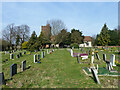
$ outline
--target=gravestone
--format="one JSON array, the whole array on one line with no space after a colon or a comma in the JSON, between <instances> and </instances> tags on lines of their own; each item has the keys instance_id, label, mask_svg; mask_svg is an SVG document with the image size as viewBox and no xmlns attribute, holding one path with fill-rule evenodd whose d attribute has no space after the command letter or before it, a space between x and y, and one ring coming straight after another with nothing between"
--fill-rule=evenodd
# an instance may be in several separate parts
<instances>
[{"instance_id":1,"label":"gravestone","mask_svg":"<svg viewBox=\"0 0 120 90\"><path fill-rule=\"evenodd\" d=\"M96 53L96 56L99 61L100 59L98 53Z\"/></svg>"},{"instance_id":2,"label":"gravestone","mask_svg":"<svg viewBox=\"0 0 120 90\"><path fill-rule=\"evenodd\" d=\"M95 68L91 68L91 70L95 83L96 81L99 85L100 83L97 73L97 70Z\"/></svg>"},{"instance_id":3,"label":"gravestone","mask_svg":"<svg viewBox=\"0 0 120 90\"><path fill-rule=\"evenodd\" d=\"M41 58L44 58L43 52L41 52Z\"/></svg>"},{"instance_id":4,"label":"gravestone","mask_svg":"<svg viewBox=\"0 0 120 90\"><path fill-rule=\"evenodd\" d=\"M22 53L20 51L19 55L20 53L20 57L22 57Z\"/></svg>"},{"instance_id":5,"label":"gravestone","mask_svg":"<svg viewBox=\"0 0 120 90\"><path fill-rule=\"evenodd\" d=\"M112 66L116 66L115 63L115 55L113 53L110 58L110 63L111 61Z\"/></svg>"},{"instance_id":6,"label":"gravestone","mask_svg":"<svg viewBox=\"0 0 120 90\"><path fill-rule=\"evenodd\" d=\"M47 50L47 54L49 54L48 48Z\"/></svg>"},{"instance_id":7,"label":"gravestone","mask_svg":"<svg viewBox=\"0 0 120 90\"><path fill-rule=\"evenodd\" d=\"M92 55L91 58L91 64L93 64L94 59L94 55Z\"/></svg>"},{"instance_id":8,"label":"gravestone","mask_svg":"<svg viewBox=\"0 0 120 90\"><path fill-rule=\"evenodd\" d=\"M7 51L5 51L5 56L7 53Z\"/></svg>"},{"instance_id":9,"label":"gravestone","mask_svg":"<svg viewBox=\"0 0 120 90\"><path fill-rule=\"evenodd\" d=\"M18 55L17 53L16 58L19 58L19 54Z\"/></svg>"},{"instance_id":10,"label":"gravestone","mask_svg":"<svg viewBox=\"0 0 120 90\"><path fill-rule=\"evenodd\" d=\"M4 76L4 75L3 71L1 74L0 72L0 85L6 84Z\"/></svg>"},{"instance_id":11,"label":"gravestone","mask_svg":"<svg viewBox=\"0 0 120 90\"><path fill-rule=\"evenodd\" d=\"M106 54L103 54L103 60L106 61Z\"/></svg>"},{"instance_id":12,"label":"gravestone","mask_svg":"<svg viewBox=\"0 0 120 90\"><path fill-rule=\"evenodd\" d=\"M73 50L71 48L71 55L73 58Z\"/></svg>"},{"instance_id":13,"label":"gravestone","mask_svg":"<svg viewBox=\"0 0 120 90\"><path fill-rule=\"evenodd\" d=\"M44 50L44 55L45 57L46 53Z\"/></svg>"},{"instance_id":14,"label":"gravestone","mask_svg":"<svg viewBox=\"0 0 120 90\"><path fill-rule=\"evenodd\" d=\"M77 56L77 62L80 63L79 58L79 53Z\"/></svg>"},{"instance_id":15,"label":"gravestone","mask_svg":"<svg viewBox=\"0 0 120 90\"><path fill-rule=\"evenodd\" d=\"M16 74L17 74L17 64L12 64L11 67L11 77Z\"/></svg>"},{"instance_id":16,"label":"gravestone","mask_svg":"<svg viewBox=\"0 0 120 90\"><path fill-rule=\"evenodd\" d=\"M96 69L98 74L98 70L99 68L97 63L97 68Z\"/></svg>"},{"instance_id":17,"label":"gravestone","mask_svg":"<svg viewBox=\"0 0 120 90\"><path fill-rule=\"evenodd\" d=\"M40 60L40 55L38 53L38 60Z\"/></svg>"},{"instance_id":18,"label":"gravestone","mask_svg":"<svg viewBox=\"0 0 120 90\"><path fill-rule=\"evenodd\" d=\"M10 54L10 59L13 59L14 57L14 55L12 54Z\"/></svg>"},{"instance_id":19,"label":"gravestone","mask_svg":"<svg viewBox=\"0 0 120 90\"><path fill-rule=\"evenodd\" d=\"M25 55L26 53L24 50L23 54Z\"/></svg>"},{"instance_id":20,"label":"gravestone","mask_svg":"<svg viewBox=\"0 0 120 90\"><path fill-rule=\"evenodd\" d=\"M37 63L37 55L35 53L34 58L34 63Z\"/></svg>"},{"instance_id":21,"label":"gravestone","mask_svg":"<svg viewBox=\"0 0 120 90\"><path fill-rule=\"evenodd\" d=\"M111 62L106 62L106 69L110 70L109 71L113 69Z\"/></svg>"},{"instance_id":22,"label":"gravestone","mask_svg":"<svg viewBox=\"0 0 120 90\"><path fill-rule=\"evenodd\" d=\"M26 60L24 61L22 61L22 65L21 69L23 72L26 68Z\"/></svg>"}]
</instances>

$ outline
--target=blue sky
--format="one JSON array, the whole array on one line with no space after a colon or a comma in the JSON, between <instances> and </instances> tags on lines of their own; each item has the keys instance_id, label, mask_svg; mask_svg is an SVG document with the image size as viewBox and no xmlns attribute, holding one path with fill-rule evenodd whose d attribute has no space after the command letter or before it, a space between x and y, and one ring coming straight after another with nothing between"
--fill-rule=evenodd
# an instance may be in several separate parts
<instances>
[{"instance_id":1,"label":"blue sky","mask_svg":"<svg viewBox=\"0 0 120 90\"><path fill-rule=\"evenodd\" d=\"M4 28L9 24L13 23L16 25L27 24L29 27L30 25L31 33L35 30L38 36L40 34L41 28L42 25L46 25L47 21L47 20L56 19L60 19L64 22L66 26L68 31L70 32L72 28L78 29L83 32L83 35L87 36L91 36L97 34L99 34L105 22L108 25L109 29L113 29L117 27L118 23L118 2L3 2L2 5L2 28Z\"/></svg>"}]
</instances>

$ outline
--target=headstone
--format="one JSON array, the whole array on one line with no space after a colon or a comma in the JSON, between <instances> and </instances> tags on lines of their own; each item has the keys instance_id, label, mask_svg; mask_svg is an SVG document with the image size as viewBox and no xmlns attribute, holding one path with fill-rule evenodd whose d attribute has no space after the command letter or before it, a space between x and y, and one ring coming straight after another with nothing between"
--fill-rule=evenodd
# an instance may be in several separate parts
<instances>
[{"instance_id":1,"label":"headstone","mask_svg":"<svg viewBox=\"0 0 120 90\"><path fill-rule=\"evenodd\" d=\"M35 53L34 58L34 63L37 63L37 55Z\"/></svg>"},{"instance_id":2,"label":"headstone","mask_svg":"<svg viewBox=\"0 0 120 90\"><path fill-rule=\"evenodd\" d=\"M73 58L73 50L71 48L71 55Z\"/></svg>"},{"instance_id":3,"label":"headstone","mask_svg":"<svg viewBox=\"0 0 120 90\"><path fill-rule=\"evenodd\" d=\"M103 54L103 60L106 61L106 54Z\"/></svg>"},{"instance_id":4,"label":"headstone","mask_svg":"<svg viewBox=\"0 0 120 90\"><path fill-rule=\"evenodd\" d=\"M116 66L115 63L115 55L113 53L110 58L110 63L111 61L112 66Z\"/></svg>"},{"instance_id":5,"label":"headstone","mask_svg":"<svg viewBox=\"0 0 120 90\"><path fill-rule=\"evenodd\" d=\"M94 59L94 55L92 55L91 58L91 63L93 64Z\"/></svg>"},{"instance_id":6,"label":"headstone","mask_svg":"<svg viewBox=\"0 0 120 90\"><path fill-rule=\"evenodd\" d=\"M43 52L41 52L41 58L44 58Z\"/></svg>"},{"instance_id":7,"label":"headstone","mask_svg":"<svg viewBox=\"0 0 120 90\"><path fill-rule=\"evenodd\" d=\"M22 61L22 67L21 68L23 72L26 68L26 60L24 61Z\"/></svg>"},{"instance_id":8,"label":"headstone","mask_svg":"<svg viewBox=\"0 0 120 90\"><path fill-rule=\"evenodd\" d=\"M18 55L17 53L16 58L19 58L19 54Z\"/></svg>"},{"instance_id":9,"label":"headstone","mask_svg":"<svg viewBox=\"0 0 120 90\"><path fill-rule=\"evenodd\" d=\"M79 53L77 56L77 62L80 63L79 58Z\"/></svg>"},{"instance_id":10,"label":"headstone","mask_svg":"<svg viewBox=\"0 0 120 90\"><path fill-rule=\"evenodd\" d=\"M17 64L12 64L11 67L11 77L16 74L17 74Z\"/></svg>"},{"instance_id":11,"label":"headstone","mask_svg":"<svg viewBox=\"0 0 120 90\"><path fill-rule=\"evenodd\" d=\"M47 50L47 54L49 54L48 48Z\"/></svg>"},{"instance_id":12,"label":"headstone","mask_svg":"<svg viewBox=\"0 0 120 90\"><path fill-rule=\"evenodd\" d=\"M98 70L99 68L97 63L97 68L96 69L98 74Z\"/></svg>"},{"instance_id":13,"label":"headstone","mask_svg":"<svg viewBox=\"0 0 120 90\"><path fill-rule=\"evenodd\" d=\"M38 53L38 60L40 60L40 55Z\"/></svg>"},{"instance_id":14,"label":"headstone","mask_svg":"<svg viewBox=\"0 0 120 90\"><path fill-rule=\"evenodd\" d=\"M12 54L10 54L10 59L13 59L14 57L14 55Z\"/></svg>"},{"instance_id":15,"label":"headstone","mask_svg":"<svg viewBox=\"0 0 120 90\"><path fill-rule=\"evenodd\" d=\"M20 53L20 57L22 57L22 53L20 51L19 55Z\"/></svg>"},{"instance_id":16,"label":"headstone","mask_svg":"<svg viewBox=\"0 0 120 90\"><path fill-rule=\"evenodd\" d=\"M25 55L26 53L24 50L23 54Z\"/></svg>"},{"instance_id":17,"label":"headstone","mask_svg":"<svg viewBox=\"0 0 120 90\"><path fill-rule=\"evenodd\" d=\"M5 56L7 53L7 51L5 51Z\"/></svg>"},{"instance_id":18,"label":"headstone","mask_svg":"<svg viewBox=\"0 0 120 90\"><path fill-rule=\"evenodd\" d=\"M46 53L44 50L44 55L45 57Z\"/></svg>"},{"instance_id":19,"label":"headstone","mask_svg":"<svg viewBox=\"0 0 120 90\"><path fill-rule=\"evenodd\" d=\"M1 74L0 72L0 85L6 84L4 76L4 75L3 71Z\"/></svg>"},{"instance_id":20,"label":"headstone","mask_svg":"<svg viewBox=\"0 0 120 90\"><path fill-rule=\"evenodd\" d=\"M96 56L99 61L100 59L98 53L96 53Z\"/></svg>"},{"instance_id":21,"label":"headstone","mask_svg":"<svg viewBox=\"0 0 120 90\"><path fill-rule=\"evenodd\" d=\"M99 85L100 83L97 73L97 70L95 68L91 68L91 71L94 78L94 81L98 83Z\"/></svg>"}]
</instances>

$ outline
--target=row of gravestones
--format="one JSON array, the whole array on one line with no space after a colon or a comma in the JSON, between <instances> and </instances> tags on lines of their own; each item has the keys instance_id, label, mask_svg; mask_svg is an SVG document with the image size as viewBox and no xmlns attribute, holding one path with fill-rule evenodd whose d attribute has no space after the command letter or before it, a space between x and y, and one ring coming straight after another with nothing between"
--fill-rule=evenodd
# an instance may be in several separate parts
<instances>
[{"instance_id":1,"label":"row of gravestones","mask_svg":"<svg viewBox=\"0 0 120 90\"><path fill-rule=\"evenodd\" d=\"M17 64L12 64L10 67L10 75L12 79L12 75L13 77L16 73L17 75ZM5 84L6 84L5 79L3 71L1 74L0 72L0 78L1 76L0 81L0 85ZM22 60L21 71L24 71L26 68L26 60L24 60L23 62Z\"/></svg>"}]
</instances>

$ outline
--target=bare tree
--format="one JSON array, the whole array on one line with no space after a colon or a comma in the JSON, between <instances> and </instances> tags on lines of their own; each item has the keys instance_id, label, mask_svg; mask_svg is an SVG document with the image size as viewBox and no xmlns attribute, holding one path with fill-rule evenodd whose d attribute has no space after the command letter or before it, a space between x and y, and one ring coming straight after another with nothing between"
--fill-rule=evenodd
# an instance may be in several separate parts
<instances>
[{"instance_id":1,"label":"bare tree","mask_svg":"<svg viewBox=\"0 0 120 90\"><path fill-rule=\"evenodd\" d=\"M48 19L47 24L50 24L51 28L52 40L54 44L56 40L55 38L57 34L58 36L58 32L59 34L61 30L66 29L66 27L63 21L58 19L51 19L53 20L49 20Z\"/></svg>"}]
</instances>

